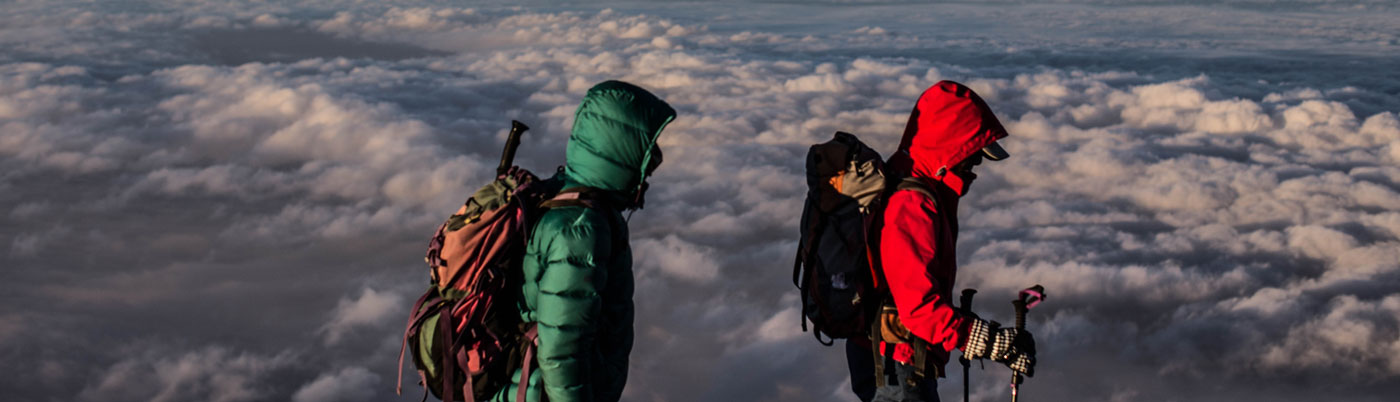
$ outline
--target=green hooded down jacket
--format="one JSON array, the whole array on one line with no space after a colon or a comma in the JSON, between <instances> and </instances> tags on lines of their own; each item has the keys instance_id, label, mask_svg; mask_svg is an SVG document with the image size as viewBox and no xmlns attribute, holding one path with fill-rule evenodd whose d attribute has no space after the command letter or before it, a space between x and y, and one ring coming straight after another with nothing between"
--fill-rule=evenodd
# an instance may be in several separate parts
<instances>
[{"instance_id":1,"label":"green hooded down jacket","mask_svg":"<svg viewBox=\"0 0 1400 402\"><path fill-rule=\"evenodd\" d=\"M542 389L550 402L619 401L626 380L633 337L633 275L628 229L619 209L641 189L649 165L660 161L655 139L676 114L668 104L641 88L619 81L607 81L590 88L578 109L566 152L564 188L586 187L599 190L611 201L592 208L576 207L553 208L541 216L529 240L523 265L524 283L520 305L522 321L537 323L539 343L536 359L538 367L530 376L525 400L540 402ZM495 395L493 401L516 401L519 375L517 370L510 385Z\"/></svg>"}]
</instances>

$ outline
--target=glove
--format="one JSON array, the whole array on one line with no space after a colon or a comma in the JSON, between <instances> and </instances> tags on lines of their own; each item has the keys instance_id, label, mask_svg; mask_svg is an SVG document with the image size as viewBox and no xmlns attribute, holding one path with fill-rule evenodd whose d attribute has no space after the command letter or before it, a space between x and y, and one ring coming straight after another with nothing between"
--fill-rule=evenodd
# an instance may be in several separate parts
<instances>
[{"instance_id":1,"label":"glove","mask_svg":"<svg viewBox=\"0 0 1400 402\"><path fill-rule=\"evenodd\" d=\"M1021 373L1028 377L1032 377L1034 373L1035 359L1035 343L1033 337L1028 331L1011 328L1000 328L998 323L974 318L968 332L963 350L968 359L988 359L1005 364L1014 371Z\"/></svg>"}]
</instances>

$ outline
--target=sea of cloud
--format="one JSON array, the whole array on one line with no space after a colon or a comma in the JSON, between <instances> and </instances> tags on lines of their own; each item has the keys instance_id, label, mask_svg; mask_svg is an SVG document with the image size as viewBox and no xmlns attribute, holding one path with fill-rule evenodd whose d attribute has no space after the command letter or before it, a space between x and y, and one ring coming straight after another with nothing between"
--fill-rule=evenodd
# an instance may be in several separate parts
<instances>
[{"instance_id":1,"label":"sea of cloud","mask_svg":"<svg viewBox=\"0 0 1400 402\"><path fill-rule=\"evenodd\" d=\"M0 4L0 391L8 400L331 401L392 399L399 339L409 303L427 283L420 255L434 227L492 173L510 118L531 125L517 163L545 173L561 163L574 108L588 86L618 78L649 88L680 112L660 140L667 154L643 209L631 218L637 289L637 340L625 399L650 401L851 400L843 355L800 332L797 294L790 281L807 147L839 130L854 132L883 152L891 152L917 95L940 78L963 81L989 101L1013 135L1004 142L1013 158L984 165L961 210L959 287L978 287L983 315L1009 322L1014 291L1039 282L1052 296L1029 320L1040 344L1042 366L1025 391L1044 400L1384 400L1400 388L1400 81L1393 77L1400 21L1381 1L1237 1L1227 7L1131 2L975 5L613 4L484 4L475 7L393 2L199 2L109 3L19 1ZM1007 398L1004 368L974 369L974 400ZM959 399L961 373L951 373L940 391L948 400Z\"/></svg>"}]
</instances>

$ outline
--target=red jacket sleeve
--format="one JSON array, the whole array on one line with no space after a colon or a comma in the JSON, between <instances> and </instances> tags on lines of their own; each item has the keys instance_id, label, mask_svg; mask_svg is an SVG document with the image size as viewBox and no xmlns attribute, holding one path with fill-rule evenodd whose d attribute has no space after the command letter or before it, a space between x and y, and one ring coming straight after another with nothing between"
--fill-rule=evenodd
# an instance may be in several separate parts
<instances>
[{"instance_id":1,"label":"red jacket sleeve","mask_svg":"<svg viewBox=\"0 0 1400 402\"><path fill-rule=\"evenodd\" d=\"M958 314L949 300L956 267L954 255L941 253L954 253L951 229L940 216L934 201L921 193L910 191L896 191L887 203L880 243L880 250L883 270L901 321L914 335L950 351L961 346L966 332L967 320Z\"/></svg>"}]
</instances>

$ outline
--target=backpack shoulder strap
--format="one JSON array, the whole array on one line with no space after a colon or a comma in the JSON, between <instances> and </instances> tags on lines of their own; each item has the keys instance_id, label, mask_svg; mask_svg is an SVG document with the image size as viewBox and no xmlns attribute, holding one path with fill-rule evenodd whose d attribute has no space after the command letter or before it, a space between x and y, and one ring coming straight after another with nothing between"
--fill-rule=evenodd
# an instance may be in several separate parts
<instances>
[{"instance_id":1,"label":"backpack shoulder strap","mask_svg":"<svg viewBox=\"0 0 1400 402\"><path fill-rule=\"evenodd\" d=\"M936 198L930 188L922 180L915 177L904 177L896 186L896 191L905 190L912 190L921 193L936 204Z\"/></svg>"},{"instance_id":2,"label":"backpack shoulder strap","mask_svg":"<svg viewBox=\"0 0 1400 402\"><path fill-rule=\"evenodd\" d=\"M547 209L574 206L578 206L588 208L596 208L603 202L604 198L600 190L588 187L573 187L562 190L553 197L539 204L539 207Z\"/></svg>"}]
</instances>

